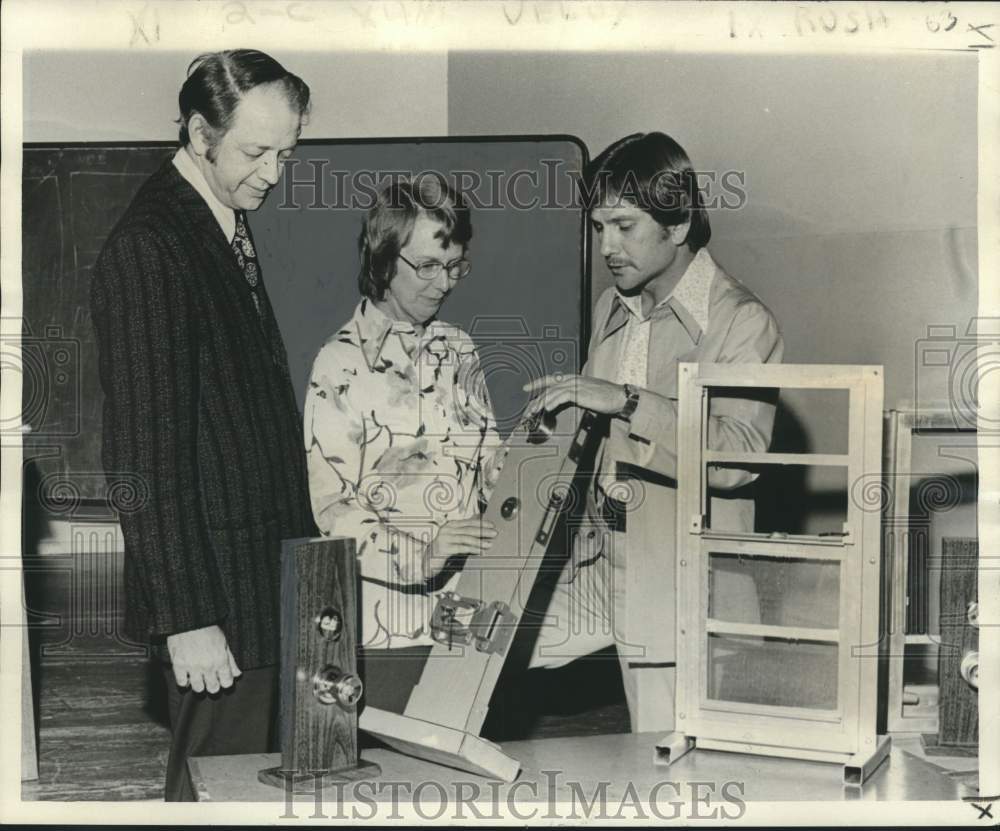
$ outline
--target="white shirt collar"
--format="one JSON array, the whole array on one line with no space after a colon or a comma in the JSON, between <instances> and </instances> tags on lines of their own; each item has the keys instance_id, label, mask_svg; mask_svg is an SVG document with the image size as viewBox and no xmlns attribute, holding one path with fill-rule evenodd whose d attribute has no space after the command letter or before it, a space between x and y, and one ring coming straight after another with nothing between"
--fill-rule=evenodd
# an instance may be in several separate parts
<instances>
[{"instance_id":1,"label":"white shirt collar","mask_svg":"<svg viewBox=\"0 0 1000 831\"><path fill-rule=\"evenodd\" d=\"M390 333L416 338L416 332L412 323L394 320L387 315L369 298L363 298L356 307L352 322L359 339L360 346L369 366L373 366L378 360ZM425 342L439 335L448 335L452 330L450 326L436 319L428 323L420 341Z\"/></svg>"},{"instance_id":2,"label":"white shirt collar","mask_svg":"<svg viewBox=\"0 0 1000 831\"><path fill-rule=\"evenodd\" d=\"M232 242L236 229L236 216L234 210L226 206L215 196L203 174L184 147L181 147L173 157L173 163L180 174L196 191L205 201L218 222L228 242Z\"/></svg>"},{"instance_id":3,"label":"white shirt collar","mask_svg":"<svg viewBox=\"0 0 1000 831\"><path fill-rule=\"evenodd\" d=\"M680 303L686 308L704 332L708 329L710 292L716 267L714 262L706 248L700 248L671 293L658 304L657 309L673 300ZM621 303L640 322L644 320L640 295L627 296L615 289Z\"/></svg>"}]
</instances>

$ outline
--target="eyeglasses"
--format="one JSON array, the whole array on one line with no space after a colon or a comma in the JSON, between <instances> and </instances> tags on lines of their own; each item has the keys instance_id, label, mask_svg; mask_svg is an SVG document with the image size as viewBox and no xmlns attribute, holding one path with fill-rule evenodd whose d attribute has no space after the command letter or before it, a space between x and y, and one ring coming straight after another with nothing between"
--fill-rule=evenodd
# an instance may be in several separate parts
<instances>
[{"instance_id":1,"label":"eyeglasses","mask_svg":"<svg viewBox=\"0 0 1000 831\"><path fill-rule=\"evenodd\" d=\"M416 265L401 254L398 257L413 268L418 278L428 281L436 279L440 274L442 270L446 271L450 279L459 280L468 276L471 270L471 264L465 257L454 260L447 265L435 260L426 261Z\"/></svg>"}]
</instances>

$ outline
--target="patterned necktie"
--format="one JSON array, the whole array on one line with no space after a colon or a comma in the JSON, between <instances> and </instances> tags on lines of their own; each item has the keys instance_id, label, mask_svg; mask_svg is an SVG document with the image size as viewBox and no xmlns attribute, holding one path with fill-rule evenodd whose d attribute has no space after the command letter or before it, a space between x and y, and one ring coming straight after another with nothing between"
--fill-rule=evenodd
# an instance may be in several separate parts
<instances>
[{"instance_id":1,"label":"patterned necktie","mask_svg":"<svg viewBox=\"0 0 1000 831\"><path fill-rule=\"evenodd\" d=\"M239 265L251 290L251 296L259 317L263 320L263 314L258 289L260 282L260 271L256 254L253 244L250 238L243 211L236 211L236 229L232 244L232 249Z\"/></svg>"},{"instance_id":2,"label":"patterned necktie","mask_svg":"<svg viewBox=\"0 0 1000 831\"><path fill-rule=\"evenodd\" d=\"M265 325L264 314L260 293L264 290L261 281L261 274L254 246L250 238L244 211L236 211L236 229L232 244L232 250L247 282L262 330L268 343L273 363L287 376L289 371L286 352L280 336L268 335L269 327Z\"/></svg>"}]
</instances>

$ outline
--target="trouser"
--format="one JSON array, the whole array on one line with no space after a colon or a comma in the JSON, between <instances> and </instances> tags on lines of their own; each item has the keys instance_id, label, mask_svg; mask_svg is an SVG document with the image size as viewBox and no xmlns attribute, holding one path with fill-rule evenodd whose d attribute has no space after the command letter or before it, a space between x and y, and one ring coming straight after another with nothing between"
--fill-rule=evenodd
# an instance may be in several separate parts
<instances>
[{"instance_id":1,"label":"trouser","mask_svg":"<svg viewBox=\"0 0 1000 831\"><path fill-rule=\"evenodd\" d=\"M614 645L617 651L633 732L674 730L674 698L676 667L674 662L651 662L641 642L630 642L625 632L626 614L625 533L612 532L612 549L577 569L568 563L562 580L556 585L537 633L529 668L555 668L564 666L577 658ZM641 638L641 633L631 633L633 638Z\"/></svg>"},{"instance_id":2,"label":"trouser","mask_svg":"<svg viewBox=\"0 0 1000 831\"><path fill-rule=\"evenodd\" d=\"M187 768L188 757L276 752L277 748L276 714L278 668L273 666L244 670L231 687L215 694L195 693L189 688L178 688L170 663L163 663L162 668L168 691L168 704L172 736L166 776L165 801L196 801Z\"/></svg>"}]
</instances>

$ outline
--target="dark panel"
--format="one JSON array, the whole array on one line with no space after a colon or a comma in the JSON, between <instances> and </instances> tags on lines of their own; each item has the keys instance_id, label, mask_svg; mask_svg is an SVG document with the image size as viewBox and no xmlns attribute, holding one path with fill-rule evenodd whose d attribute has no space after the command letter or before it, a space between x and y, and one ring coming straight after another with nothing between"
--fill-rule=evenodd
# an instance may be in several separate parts
<instances>
[{"instance_id":1,"label":"dark panel","mask_svg":"<svg viewBox=\"0 0 1000 831\"><path fill-rule=\"evenodd\" d=\"M36 466L33 480L44 495L45 506L54 513L76 514L81 500L104 499L105 489L100 455L102 398L97 368L97 352L89 308L90 273L103 242L145 178L157 168L169 151L169 145L124 148L111 147L25 148L22 187L22 238L24 419L33 429L26 441L25 457Z\"/></svg>"}]
</instances>

